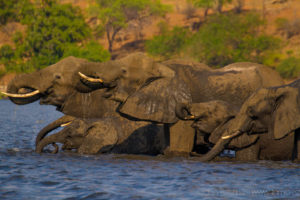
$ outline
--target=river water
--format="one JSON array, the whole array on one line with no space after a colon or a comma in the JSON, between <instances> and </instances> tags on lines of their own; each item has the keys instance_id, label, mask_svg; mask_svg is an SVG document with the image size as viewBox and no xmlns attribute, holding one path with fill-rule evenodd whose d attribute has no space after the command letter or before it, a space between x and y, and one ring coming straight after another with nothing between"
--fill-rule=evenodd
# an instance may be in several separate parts
<instances>
[{"instance_id":1,"label":"river water","mask_svg":"<svg viewBox=\"0 0 300 200\"><path fill-rule=\"evenodd\" d=\"M208 163L203 163L182 158L175 158L167 160L161 158L144 156L106 155L87 156L61 152L55 155L49 154L35 154L34 149L35 137L40 129L62 115L51 106L41 106L37 103L21 106L14 105L9 100L0 100L0 109L0 199L41 199L45 200L50 199L159 199L300 199L300 165L289 161L281 162L262 161L251 163L232 163L228 162Z\"/></svg>"}]
</instances>

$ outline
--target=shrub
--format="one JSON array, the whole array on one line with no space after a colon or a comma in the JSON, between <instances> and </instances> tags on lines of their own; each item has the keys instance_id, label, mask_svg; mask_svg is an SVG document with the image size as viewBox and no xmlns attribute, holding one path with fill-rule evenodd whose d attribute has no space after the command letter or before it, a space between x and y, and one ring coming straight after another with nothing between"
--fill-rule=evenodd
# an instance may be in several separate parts
<instances>
[{"instance_id":1,"label":"shrub","mask_svg":"<svg viewBox=\"0 0 300 200\"><path fill-rule=\"evenodd\" d=\"M280 63L276 69L280 74L283 78L295 78L299 76L300 70L300 59L298 58L292 57L288 57L290 58L285 59Z\"/></svg>"},{"instance_id":2,"label":"shrub","mask_svg":"<svg viewBox=\"0 0 300 200\"><path fill-rule=\"evenodd\" d=\"M152 55L161 56L164 58L170 58L174 55L180 52L182 49L187 43L190 37L190 32L187 30L183 28L178 27L174 27L171 31L167 30L164 30L162 34L154 37L152 40L148 40L146 43L146 51Z\"/></svg>"},{"instance_id":3,"label":"shrub","mask_svg":"<svg viewBox=\"0 0 300 200\"><path fill-rule=\"evenodd\" d=\"M300 20L298 19L297 18L290 21L289 21L285 18L279 18L275 20L277 30L279 31L288 38L290 38L296 35L299 35L300 33Z\"/></svg>"},{"instance_id":4,"label":"shrub","mask_svg":"<svg viewBox=\"0 0 300 200\"><path fill-rule=\"evenodd\" d=\"M109 44L109 52L112 52L114 43L117 35L120 31L128 26L130 22L134 22L139 25L139 30L141 31L144 23L147 18L154 15L159 16L163 16L170 8L170 7L161 3L160 0L107 0L96 0L95 3L90 6L89 11L90 15L99 19L101 28L100 29L101 30L105 30L107 39ZM103 26L106 29L102 29ZM96 29L99 30L98 26Z\"/></svg>"},{"instance_id":5,"label":"shrub","mask_svg":"<svg viewBox=\"0 0 300 200\"><path fill-rule=\"evenodd\" d=\"M33 6L30 2L29 0L21 0L23 1L17 0L0 0L0 26L1 24L3 25L11 21L15 21L19 22L20 21L24 23L28 21L32 16Z\"/></svg>"},{"instance_id":6,"label":"shrub","mask_svg":"<svg viewBox=\"0 0 300 200\"><path fill-rule=\"evenodd\" d=\"M220 67L235 62L246 61L263 62L264 58L268 56L268 54L277 49L280 45L280 40L264 34L259 34L258 28L265 23L263 22L256 13L241 14L231 14L217 15L210 17L194 36L190 44L188 53L198 60L212 66Z\"/></svg>"},{"instance_id":7,"label":"shrub","mask_svg":"<svg viewBox=\"0 0 300 200\"><path fill-rule=\"evenodd\" d=\"M24 37L19 31L14 35L13 39L17 48L15 50L15 58L9 62L16 65L6 64L7 70L25 71L32 71L32 69L39 69L52 64L56 62L63 57L64 53L65 47L82 41L90 35L90 29L81 14L79 9L67 4L58 4L55 0L51 1L43 0L41 4L36 4L32 13L25 13L33 17L25 17L27 25L27 30Z\"/></svg>"},{"instance_id":8,"label":"shrub","mask_svg":"<svg viewBox=\"0 0 300 200\"><path fill-rule=\"evenodd\" d=\"M77 47L79 46L75 44L71 44L67 46L64 50L64 52L63 57L74 56L76 57L88 59L88 60L96 62L101 62L106 61L110 59L110 53L106 50L98 43L94 41L92 41L83 47Z\"/></svg>"},{"instance_id":9,"label":"shrub","mask_svg":"<svg viewBox=\"0 0 300 200\"><path fill-rule=\"evenodd\" d=\"M1 60L8 60L12 59L15 55L14 51L10 45L3 45L0 49L0 56Z\"/></svg>"}]
</instances>

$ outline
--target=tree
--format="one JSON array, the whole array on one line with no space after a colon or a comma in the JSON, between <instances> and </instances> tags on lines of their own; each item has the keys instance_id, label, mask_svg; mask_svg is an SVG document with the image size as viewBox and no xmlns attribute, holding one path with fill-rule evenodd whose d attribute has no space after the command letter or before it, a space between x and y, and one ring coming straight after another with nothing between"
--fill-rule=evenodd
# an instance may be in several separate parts
<instances>
[{"instance_id":1,"label":"tree","mask_svg":"<svg viewBox=\"0 0 300 200\"><path fill-rule=\"evenodd\" d=\"M216 8L216 10L220 13L222 13L222 9L224 4L233 2L231 1L233 0L191 0L194 5L200 8L203 8L204 10L204 19L206 19L208 12L211 9Z\"/></svg>"},{"instance_id":2,"label":"tree","mask_svg":"<svg viewBox=\"0 0 300 200\"><path fill-rule=\"evenodd\" d=\"M147 52L153 55L162 57L165 59L169 59L173 56L179 53L184 47L187 43L189 39L191 34L187 29L175 26L172 30L164 30L160 35L156 36L152 39L147 41L146 44L146 48Z\"/></svg>"},{"instance_id":3,"label":"tree","mask_svg":"<svg viewBox=\"0 0 300 200\"><path fill-rule=\"evenodd\" d=\"M210 17L194 36L193 40L189 48L189 54L198 60L212 66L221 67L234 62L247 61L262 63L264 63L264 61L272 52L280 48L280 40L278 39L260 32L259 29L264 23L256 13L249 13L247 14L231 14L217 15Z\"/></svg>"},{"instance_id":4,"label":"tree","mask_svg":"<svg viewBox=\"0 0 300 200\"><path fill-rule=\"evenodd\" d=\"M208 11L213 8L214 4L214 0L191 0L194 5L200 8L203 8L204 10L204 18L205 20L208 14Z\"/></svg>"},{"instance_id":5,"label":"tree","mask_svg":"<svg viewBox=\"0 0 300 200\"><path fill-rule=\"evenodd\" d=\"M27 29L25 35L18 31L13 37L15 49L6 45L0 49L0 53L3 57L0 58L0 64L5 64L6 71L27 72L33 71L55 63L64 56L75 54L93 60L107 60L109 57L109 53L98 44L93 42L88 43L84 46L86 38L90 35L91 31L80 12L80 9L67 4L60 4L55 0L42 0L34 5L24 0L16 2L15 3L27 2L28 3L27 7L32 9L27 9L19 20L27 25ZM81 48L76 44L81 43ZM96 51L99 55L95 55Z\"/></svg>"},{"instance_id":6,"label":"tree","mask_svg":"<svg viewBox=\"0 0 300 200\"><path fill-rule=\"evenodd\" d=\"M30 22L29 20L25 38L20 46L18 46L20 54L19 56L27 59L30 58L31 64L36 68L41 68L57 62L63 55L65 46L69 43L74 43L82 41L88 36L89 36L90 30L79 10L79 9L67 4L59 4L54 0L43 0L42 3L35 8L34 13L30 13L34 17Z\"/></svg>"},{"instance_id":7,"label":"tree","mask_svg":"<svg viewBox=\"0 0 300 200\"><path fill-rule=\"evenodd\" d=\"M32 13L33 9L33 5L31 4L29 0L21 0L23 1L15 0L0 0L0 25L3 25L11 21L17 21L17 22L25 20L29 17L29 18L32 16L25 14L28 13Z\"/></svg>"},{"instance_id":8,"label":"tree","mask_svg":"<svg viewBox=\"0 0 300 200\"><path fill-rule=\"evenodd\" d=\"M222 13L222 9L224 5L225 4L230 3L233 1L231 0L215 0L216 4L216 8L219 13Z\"/></svg>"},{"instance_id":9,"label":"tree","mask_svg":"<svg viewBox=\"0 0 300 200\"><path fill-rule=\"evenodd\" d=\"M125 0L127 1L121 0L96 0L96 3L90 6L89 11L90 15L99 19L101 23L95 28L99 29L104 28L109 45L109 51L112 52L115 39L116 35L123 29L128 26L129 22L136 21L138 22L147 18L154 15L162 16L168 11L169 7L160 3L160 0Z\"/></svg>"}]
</instances>

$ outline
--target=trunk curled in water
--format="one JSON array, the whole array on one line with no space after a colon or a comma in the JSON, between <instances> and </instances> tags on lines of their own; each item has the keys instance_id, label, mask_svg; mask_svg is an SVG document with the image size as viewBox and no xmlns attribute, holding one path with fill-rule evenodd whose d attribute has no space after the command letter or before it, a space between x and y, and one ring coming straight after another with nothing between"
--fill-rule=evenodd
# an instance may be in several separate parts
<instances>
[{"instance_id":1,"label":"trunk curled in water","mask_svg":"<svg viewBox=\"0 0 300 200\"><path fill-rule=\"evenodd\" d=\"M226 146L231 140L231 138L227 139L223 139L221 137L218 141L209 152L202 156L197 155L195 156L199 156L199 159L196 159L203 162L207 162L212 160L217 156L224 150Z\"/></svg>"},{"instance_id":2,"label":"trunk curled in water","mask_svg":"<svg viewBox=\"0 0 300 200\"><path fill-rule=\"evenodd\" d=\"M37 146L40 141L50 132L58 128L62 125L72 121L75 119L74 117L66 115L67 116L64 116L60 118L49 124L41 130L38 134L36 138L36 144L35 142L36 146Z\"/></svg>"},{"instance_id":3,"label":"trunk curled in water","mask_svg":"<svg viewBox=\"0 0 300 200\"><path fill-rule=\"evenodd\" d=\"M41 153L46 146L52 144L55 148L56 149L51 152L52 153L57 153L58 151L58 145L54 143L64 143L66 139L64 135L60 132L53 134L41 140L36 146L36 151L37 153Z\"/></svg>"}]
</instances>

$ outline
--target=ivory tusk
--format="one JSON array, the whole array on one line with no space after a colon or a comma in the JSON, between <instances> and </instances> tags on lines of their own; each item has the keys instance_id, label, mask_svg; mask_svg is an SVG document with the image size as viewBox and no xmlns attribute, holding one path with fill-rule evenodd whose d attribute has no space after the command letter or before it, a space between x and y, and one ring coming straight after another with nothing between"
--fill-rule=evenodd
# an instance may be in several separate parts
<instances>
[{"instance_id":1,"label":"ivory tusk","mask_svg":"<svg viewBox=\"0 0 300 200\"><path fill-rule=\"evenodd\" d=\"M190 115L192 116L185 117L184 120L190 120L195 119L195 116L194 115Z\"/></svg>"},{"instance_id":2,"label":"ivory tusk","mask_svg":"<svg viewBox=\"0 0 300 200\"><path fill-rule=\"evenodd\" d=\"M73 122L71 121L60 125L60 127L64 127L69 125Z\"/></svg>"},{"instance_id":3,"label":"ivory tusk","mask_svg":"<svg viewBox=\"0 0 300 200\"><path fill-rule=\"evenodd\" d=\"M99 78L93 78L89 77L84 74L80 72L77 73L81 76L80 77L90 82L98 83L96 82L100 83L103 83L103 80Z\"/></svg>"},{"instance_id":4,"label":"ivory tusk","mask_svg":"<svg viewBox=\"0 0 300 200\"><path fill-rule=\"evenodd\" d=\"M223 136L222 137L223 140L232 138L240 134L242 132L240 131L236 131L235 133L231 135Z\"/></svg>"},{"instance_id":5,"label":"ivory tusk","mask_svg":"<svg viewBox=\"0 0 300 200\"><path fill-rule=\"evenodd\" d=\"M35 91L29 93L23 94L14 94L10 93L2 92L1 93L9 97L18 98L24 98L31 97L35 95L40 93L40 92L39 90L35 90Z\"/></svg>"}]
</instances>

